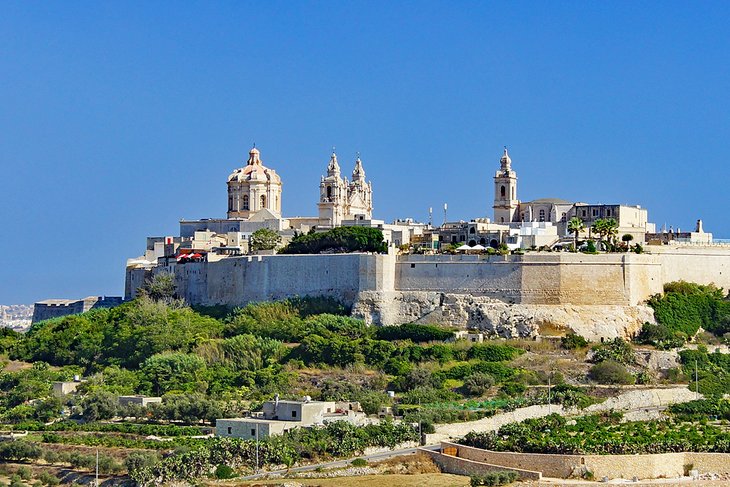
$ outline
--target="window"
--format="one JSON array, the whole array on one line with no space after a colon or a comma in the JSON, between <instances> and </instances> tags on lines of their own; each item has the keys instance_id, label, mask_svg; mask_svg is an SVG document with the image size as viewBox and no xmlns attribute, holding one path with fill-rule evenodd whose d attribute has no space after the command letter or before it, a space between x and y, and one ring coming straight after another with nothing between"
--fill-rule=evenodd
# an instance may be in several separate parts
<instances>
[{"instance_id":1,"label":"window","mask_svg":"<svg viewBox=\"0 0 730 487\"><path fill-rule=\"evenodd\" d=\"M242 202L242 209L245 210L249 210L249 196L247 195L243 195Z\"/></svg>"},{"instance_id":2,"label":"window","mask_svg":"<svg viewBox=\"0 0 730 487\"><path fill-rule=\"evenodd\" d=\"M229 197L228 202L228 210L231 211L233 210L233 198L231 197Z\"/></svg>"},{"instance_id":3,"label":"window","mask_svg":"<svg viewBox=\"0 0 730 487\"><path fill-rule=\"evenodd\" d=\"M251 431L251 436L254 437L256 436L256 432L255 428L252 428Z\"/></svg>"},{"instance_id":4,"label":"window","mask_svg":"<svg viewBox=\"0 0 730 487\"><path fill-rule=\"evenodd\" d=\"M411 268L415 268L415 263L411 263Z\"/></svg>"},{"instance_id":5,"label":"window","mask_svg":"<svg viewBox=\"0 0 730 487\"><path fill-rule=\"evenodd\" d=\"M582 210L582 216L585 217L587 216L587 210L583 209L585 210Z\"/></svg>"},{"instance_id":6,"label":"window","mask_svg":"<svg viewBox=\"0 0 730 487\"><path fill-rule=\"evenodd\" d=\"M475 228L473 227L471 227L469 231L470 234L475 234Z\"/></svg>"},{"instance_id":7,"label":"window","mask_svg":"<svg viewBox=\"0 0 730 487\"><path fill-rule=\"evenodd\" d=\"M609 208L607 209L606 210L606 216L609 217L611 216L611 209Z\"/></svg>"},{"instance_id":8,"label":"window","mask_svg":"<svg viewBox=\"0 0 730 487\"><path fill-rule=\"evenodd\" d=\"M566 222L567 218L567 216L565 212L563 212L561 217L561 221L564 222Z\"/></svg>"},{"instance_id":9,"label":"window","mask_svg":"<svg viewBox=\"0 0 730 487\"><path fill-rule=\"evenodd\" d=\"M327 186L326 195L327 193L327 201L331 201L332 195L332 188L331 186Z\"/></svg>"},{"instance_id":10,"label":"window","mask_svg":"<svg viewBox=\"0 0 730 487\"><path fill-rule=\"evenodd\" d=\"M298 411L294 410L292 412L292 418L296 418L297 416L297 412Z\"/></svg>"},{"instance_id":11,"label":"window","mask_svg":"<svg viewBox=\"0 0 730 487\"><path fill-rule=\"evenodd\" d=\"M228 435L232 434L232 427L227 427L227 434L230 434Z\"/></svg>"},{"instance_id":12,"label":"window","mask_svg":"<svg viewBox=\"0 0 730 487\"><path fill-rule=\"evenodd\" d=\"M523 211L521 214L521 221L524 221L525 219L525 214Z\"/></svg>"},{"instance_id":13,"label":"window","mask_svg":"<svg viewBox=\"0 0 730 487\"><path fill-rule=\"evenodd\" d=\"M260 207L261 209L266 208L266 197L265 195L261 195L260 200L261 204Z\"/></svg>"},{"instance_id":14,"label":"window","mask_svg":"<svg viewBox=\"0 0 730 487\"><path fill-rule=\"evenodd\" d=\"M544 222L545 220L545 211L546 210L542 209L539 212L539 220L540 222Z\"/></svg>"},{"instance_id":15,"label":"window","mask_svg":"<svg viewBox=\"0 0 730 487\"><path fill-rule=\"evenodd\" d=\"M593 217L597 217L599 213L598 211L599 210L595 208L593 209L592 210L592 215Z\"/></svg>"},{"instance_id":16,"label":"window","mask_svg":"<svg viewBox=\"0 0 730 487\"><path fill-rule=\"evenodd\" d=\"M503 223L504 223L505 219L504 221L504 217L500 217L500 222Z\"/></svg>"},{"instance_id":17,"label":"window","mask_svg":"<svg viewBox=\"0 0 730 487\"><path fill-rule=\"evenodd\" d=\"M502 185L500 190L500 194L502 198L505 198L506 194L506 189L504 185Z\"/></svg>"}]
</instances>

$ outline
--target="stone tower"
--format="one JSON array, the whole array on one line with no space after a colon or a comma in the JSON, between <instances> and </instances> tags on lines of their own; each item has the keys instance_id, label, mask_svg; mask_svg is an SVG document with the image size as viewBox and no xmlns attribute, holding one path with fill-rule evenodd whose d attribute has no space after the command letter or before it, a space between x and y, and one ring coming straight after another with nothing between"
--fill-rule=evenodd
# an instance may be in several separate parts
<instances>
[{"instance_id":1,"label":"stone tower","mask_svg":"<svg viewBox=\"0 0 730 487\"><path fill-rule=\"evenodd\" d=\"M254 147L249 151L249 158L245 167L234 170L228 178L228 218L248 218L257 212L265 209L278 216L281 214L281 201L282 185L281 180L274 170L264 166L261 160L259 150Z\"/></svg>"},{"instance_id":2,"label":"stone tower","mask_svg":"<svg viewBox=\"0 0 730 487\"><path fill-rule=\"evenodd\" d=\"M333 150L327 169L327 176L322 176L320 184L320 199L318 203L320 226L331 227L338 226L345 217L345 213L347 198L347 180L340 177L340 167L338 163L336 154Z\"/></svg>"},{"instance_id":3,"label":"stone tower","mask_svg":"<svg viewBox=\"0 0 730 487\"><path fill-rule=\"evenodd\" d=\"M503 155L500 160L500 168L496 173L494 177L494 202L493 207L495 223L509 223L518 221L519 200L517 198L517 177L516 172L511 169L511 159L505 146Z\"/></svg>"},{"instance_id":4,"label":"stone tower","mask_svg":"<svg viewBox=\"0 0 730 487\"><path fill-rule=\"evenodd\" d=\"M352 175L352 180L348 181L346 177L341 177L340 169L335 152L333 150L327 169L327 175L322 177L320 183L320 197L318 205L320 226L327 227L341 226L343 220L359 218L372 219L372 184L366 181L362 162L358 155Z\"/></svg>"}]
</instances>

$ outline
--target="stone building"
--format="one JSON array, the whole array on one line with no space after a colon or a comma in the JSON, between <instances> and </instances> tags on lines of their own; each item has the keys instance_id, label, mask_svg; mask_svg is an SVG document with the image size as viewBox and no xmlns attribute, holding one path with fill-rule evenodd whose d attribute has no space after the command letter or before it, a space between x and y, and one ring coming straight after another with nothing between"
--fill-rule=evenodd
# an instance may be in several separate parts
<instances>
[{"instance_id":1,"label":"stone building","mask_svg":"<svg viewBox=\"0 0 730 487\"><path fill-rule=\"evenodd\" d=\"M259 150L254 147L250 150L246 167L235 169L228 178L228 218L247 218L261 210L267 210L276 215L281 215L281 204L282 186L281 179L274 170L263 165Z\"/></svg>"},{"instance_id":2,"label":"stone building","mask_svg":"<svg viewBox=\"0 0 730 487\"><path fill-rule=\"evenodd\" d=\"M645 234L655 232L655 224L648 222L648 211L638 206L615 204L592 204L577 202L556 198L543 198L525 202L519 200L517 190L517 173L512 167L512 162L506 147L500 160L500 168L494 175L493 223L510 225L512 227L519 227L524 222L551 223L557 227L559 236L568 236L567 223L573 217L581 218L586 228L586 235L591 236L590 228L597 219L614 218L617 222L619 235L632 234L635 240L643 242Z\"/></svg>"},{"instance_id":3,"label":"stone building","mask_svg":"<svg viewBox=\"0 0 730 487\"><path fill-rule=\"evenodd\" d=\"M320 200L318 204L320 227L331 228L341 225L344 220L372 220L372 183L365 181L365 172L359 154L356 160L350 183L346 177L341 177L336 154L333 150L327 169L327 176L322 177L320 183Z\"/></svg>"},{"instance_id":4,"label":"stone building","mask_svg":"<svg viewBox=\"0 0 730 487\"><path fill-rule=\"evenodd\" d=\"M105 308L109 308L120 305L124 301L122 297L100 296L90 296L85 298L76 300L70 299L50 299L41 301L34 303L34 307L32 323L54 318L87 312L92 309Z\"/></svg>"}]
</instances>

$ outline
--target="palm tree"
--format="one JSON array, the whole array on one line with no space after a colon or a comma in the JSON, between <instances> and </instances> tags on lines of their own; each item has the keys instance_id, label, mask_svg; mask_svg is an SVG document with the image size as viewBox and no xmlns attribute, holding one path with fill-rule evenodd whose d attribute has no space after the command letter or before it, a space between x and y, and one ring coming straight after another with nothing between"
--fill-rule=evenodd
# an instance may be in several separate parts
<instances>
[{"instance_id":1,"label":"palm tree","mask_svg":"<svg viewBox=\"0 0 730 487\"><path fill-rule=\"evenodd\" d=\"M569 220L567 228L570 233L573 233L574 237L574 251L577 252L578 250L578 237L580 233L584 230L584 225L582 220L578 217L574 217Z\"/></svg>"},{"instance_id":2,"label":"palm tree","mask_svg":"<svg viewBox=\"0 0 730 487\"><path fill-rule=\"evenodd\" d=\"M615 240L618 234L618 224L616 220L612 218L609 218L604 221L604 232L608 241L610 242L612 246L615 246L616 244Z\"/></svg>"}]
</instances>

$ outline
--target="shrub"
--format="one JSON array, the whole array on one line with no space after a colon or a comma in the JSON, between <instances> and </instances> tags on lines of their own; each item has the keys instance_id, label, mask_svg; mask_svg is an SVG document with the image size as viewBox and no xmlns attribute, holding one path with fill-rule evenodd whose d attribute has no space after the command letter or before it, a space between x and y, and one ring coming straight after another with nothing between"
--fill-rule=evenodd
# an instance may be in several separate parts
<instances>
[{"instance_id":1,"label":"shrub","mask_svg":"<svg viewBox=\"0 0 730 487\"><path fill-rule=\"evenodd\" d=\"M514 397L523 394L527 389L525 385L521 383L517 382L509 382L502 385L500 389L502 392L512 397Z\"/></svg>"},{"instance_id":2,"label":"shrub","mask_svg":"<svg viewBox=\"0 0 730 487\"><path fill-rule=\"evenodd\" d=\"M652 345L659 349L665 350L682 347L686 340L686 335L680 331L672 332L666 325L658 324L645 323L642 327L641 331L636 339L637 343Z\"/></svg>"},{"instance_id":3,"label":"shrub","mask_svg":"<svg viewBox=\"0 0 730 487\"><path fill-rule=\"evenodd\" d=\"M633 384L635 379L628 371L624 365L612 360L606 360L593 366L589 372L589 377L593 380L601 384Z\"/></svg>"},{"instance_id":4,"label":"shrub","mask_svg":"<svg viewBox=\"0 0 730 487\"><path fill-rule=\"evenodd\" d=\"M482 475L475 475L470 477L470 485L473 487L488 486L493 487L511 484L517 480L518 474L512 471L495 471Z\"/></svg>"},{"instance_id":5,"label":"shrub","mask_svg":"<svg viewBox=\"0 0 730 487\"><path fill-rule=\"evenodd\" d=\"M60 484L60 480L54 475L48 472L44 471L38 476L38 480L44 485L49 486L55 486Z\"/></svg>"},{"instance_id":6,"label":"shrub","mask_svg":"<svg viewBox=\"0 0 730 487\"><path fill-rule=\"evenodd\" d=\"M585 347L588 345L588 341L580 335L571 332L561 338L561 346L566 349L571 350Z\"/></svg>"},{"instance_id":7,"label":"shrub","mask_svg":"<svg viewBox=\"0 0 730 487\"><path fill-rule=\"evenodd\" d=\"M215 474L215 478L220 480L229 479L233 478L237 476L234 470L229 466L224 464L220 464L216 466Z\"/></svg>"},{"instance_id":8,"label":"shrub","mask_svg":"<svg viewBox=\"0 0 730 487\"><path fill-rule=\"evenodd\" d=\"M423 325L411 323L394 326L385 326L377 328L376 334L376 338L382 340L404 340L409 339L416 343L435 341L444 341L454 338L454 332L432 325Z\"/></svg>"},{"instance_id":9,"label":"shrub","mask_svg":"<svg viewBox=\"0 0 730 487\"><path fill-rule=\"evenodd\" d=\"M365 467L369 465L368 461L366 459L362 458L357 458L353 460L352 459L351 465L355 467Z\"/></svg>"},{"instance_id":10,"label":"shrub","mask_svg":"<svg viewBox=\"0 0 730 487\"><path fill-rule=\"evenodd\" d=\"M620 337L617 337L606 343L598 345L593 348L594 353L592 360L595 364L606 360L611 360L626 365L633 364L635 361L635 354L630 344Z\"/></svg>"},{"instance_id":11,"label":"shrub","mask_svg":"<svg viewBox=\"0 0 730 487\"><path fill-rule=\"evenodd\" d=\"M483 396L495 383L494 377L486 373L478 372L466 378L463 386L468 395L473 396Z\"/></svg>"},{"instance_id":12,"label":"shrub","mask_svg":"<svg viewBox=\"0 0 730 487\"><path fill-rule=\"evenodd\" d=\"M42 449L37 444L24 441L11 441L7 442L0 442L0 460L10 460L21 461L39 459L42 455Z\"/></svg>"},{"instance_id":13,"label":"shrub","mask_svg":"<svg viewBox=\"0 0 730 487\"><path fill-rule=\"evenodd\" d=\"M474 344L468 351L466 356L470 359L476 359L488 362L496 362L509 361L522 354L524 350L506 345L488 344Z\"/></svg>"}]
</instances>

